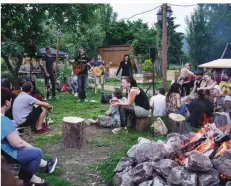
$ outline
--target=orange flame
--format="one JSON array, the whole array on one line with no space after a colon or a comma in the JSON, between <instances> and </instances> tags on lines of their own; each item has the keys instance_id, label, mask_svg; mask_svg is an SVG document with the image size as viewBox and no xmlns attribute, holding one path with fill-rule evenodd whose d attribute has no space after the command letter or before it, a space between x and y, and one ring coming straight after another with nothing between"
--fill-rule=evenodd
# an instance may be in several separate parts
<instances>
[{"instance_id":1,"label":"orange flame","mask_svg":"<svg viewBox=\"0 0 231 186\"><path fill-rule=\"evenodd\" d=\"M216 156L215 157L223 155L226 150L231 149L231 141L226 141L228 142L224 142L221 146L216 154Z\"/></svg>"}]
</instances>

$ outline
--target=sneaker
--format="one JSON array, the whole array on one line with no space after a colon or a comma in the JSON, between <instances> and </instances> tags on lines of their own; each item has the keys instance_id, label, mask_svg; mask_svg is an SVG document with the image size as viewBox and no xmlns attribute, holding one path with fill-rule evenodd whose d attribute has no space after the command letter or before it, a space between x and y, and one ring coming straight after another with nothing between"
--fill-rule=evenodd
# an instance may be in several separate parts
<instances>
[{"instance_id":1,"label":"sneaker","mask_svg":"<svg viewBox=\"0 0 231 186\"><path fill-rule=\"evenodd\" d=\"M50 173L54 172L56 166L58 161L56 157L51 160L47 161L47 172Z\"/></svg>"},{"instance_id":2,"label":"sneaker","mask_svg":"<svg viewBox=\"0 0 231 186\"><path fill-rule=\"evenodd\" d=\"M77 97L78 95L78 93L75 93L74 96Z\"/></svg>"},{"instance_id":3,"label":"sneaker","mask_svg":"<svg viewBox=\"0 0 231 186\"><path fill-rule=\"evenodd\" d=\"M26 185L31 186L45 186L49 185L48 181L41 179L41 182L39 183L32 182L26 183L23 184L26 186Z\"/></svg>"},{"instance_id":4,"label":"sneaker","mask_svg":"<svg viewBox=\"0 0 231 186\"><path fill-rule=\"evenodd\" d=\"M125 131L127 131L127 127L120 127L118 128L114 128L112 131L112 133L117 134L120 132Z\"/></svg>"}]
</instances>

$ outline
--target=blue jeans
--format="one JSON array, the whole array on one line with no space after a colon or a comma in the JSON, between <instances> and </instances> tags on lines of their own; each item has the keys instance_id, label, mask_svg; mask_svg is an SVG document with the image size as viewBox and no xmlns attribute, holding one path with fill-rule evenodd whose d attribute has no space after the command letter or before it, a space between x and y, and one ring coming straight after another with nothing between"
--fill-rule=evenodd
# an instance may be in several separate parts
<instances>
[{"instance_id":1,"label":"blue jeans","mask_svg":"<svg viewBox=\"0 0 231 186\"><path fill-rule=\"evenodd\" d=\"M88 74L79 74L78 77L78 89L79 99L80 99L84 100L86 97L86 89L88 85Z\"/></svg>"},{"instance_id":2,"label":"blue jeans","mask_svg":"<svg viewBox=\"0 0 231 186\"><path fill-rule=\"evenodd\" d=\"M29 147L17 151L17 160L25 166L32 174L37 175L37 174L40 164L42 157L42 150L39 148L33 147Z\"/></svg>"},{"instance_id":3,"label":"blue jeans","mask_svg":"<svg viewBox=\"0 0 231 186\"><path fill-rule=\"evenodd\" d=\"M187 109L186 111L187 108L185 103L183 103L179 109L178 107L178 113L184 116L186 115L186 113Z\"/></svg>"},{"instance_id":4,"label":"blue jeans","mask_svg":"<svg viewBox=\"0 0 231 186\"><path fill-rule=\"evenodd\" d=\"M77 92L78 85L77 81L77 79L78 81L77 76L74 76L72 79L70 84L71 84L72 89L75 95Z\"/></svg>"}]
</instances>

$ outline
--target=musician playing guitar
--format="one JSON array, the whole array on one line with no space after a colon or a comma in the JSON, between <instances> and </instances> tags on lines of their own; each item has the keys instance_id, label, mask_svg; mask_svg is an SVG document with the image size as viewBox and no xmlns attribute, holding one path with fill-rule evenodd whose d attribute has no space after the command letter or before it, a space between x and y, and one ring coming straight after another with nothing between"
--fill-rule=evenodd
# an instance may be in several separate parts
<instances>
[{"instance_id":1,"label":"musician playing guitar","mask_svg":"<svg viewBox=\"0 0 231 186\"><path fill-rule=\"evenodd\" d=\"M105 63L104 65L104 61L102 61L102 57L99 55L97 56L98 60L95 62L94 67L98 67L102 68L102 73L97 76L95 74L95 94L97 91L98 85L101 84L101 90L103 93L104 89L104 70L103 70Z\"/></svg>"},{"instance_id":2,"label":"musician playing guitar","mask_svg":"<svg viewBox=\"0 0 231 186\"><path fill-rule=\"evenodd\" d=\"M88 71L90 68L89 62L89 58L87 57L85 52L83 48L80 48L78 52L78 55L76 59L74 60L75 62L68 60L71 64L76 64L73 67L73 74L78 76L77 77L78 88L79 102L81 103L85 101L86 97L86 89L88 85Z\"/></svg>"}]
</instances>

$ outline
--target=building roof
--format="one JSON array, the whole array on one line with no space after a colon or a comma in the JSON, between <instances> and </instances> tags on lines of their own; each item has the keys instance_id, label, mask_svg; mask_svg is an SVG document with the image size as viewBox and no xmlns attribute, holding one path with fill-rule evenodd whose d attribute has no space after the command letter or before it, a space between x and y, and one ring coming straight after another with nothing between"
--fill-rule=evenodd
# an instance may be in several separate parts
<instances>
[{"instance_id":1,"label":"building roof","mask_svg":"<svg viewBox=\"0 0 231 186\"><path fill-rule=\"evenodd\" d=\"M231 58L229 59L218 59L201 65L199 65L199 67L210 68L231 68Z\"/></svg>"}]
</instances>

